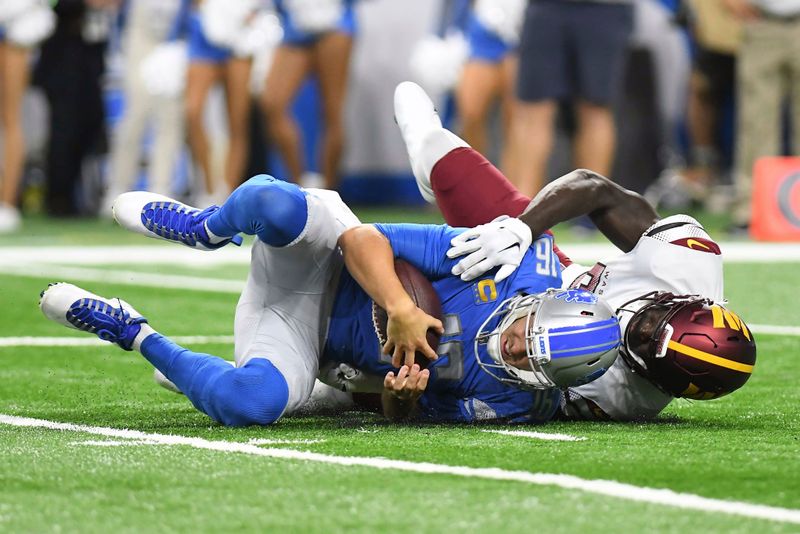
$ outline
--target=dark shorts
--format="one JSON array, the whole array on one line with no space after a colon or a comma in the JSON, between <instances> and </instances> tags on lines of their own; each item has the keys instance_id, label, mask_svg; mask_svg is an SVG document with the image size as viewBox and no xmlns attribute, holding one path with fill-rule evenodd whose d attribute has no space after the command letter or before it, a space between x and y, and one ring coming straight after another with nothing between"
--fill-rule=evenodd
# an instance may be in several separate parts
<instances>
[{"instance_id":1,"label":"dark shorts","mask_svg":"<svg viewBox=\"0 0 800 534\"><path fill-rule=\"evenodd\" d=\"M633 5L569 0L533 0L527 8L519 49L519 72L517 86L518 97L523 101L560 100L580 98L599 105L610 105L618 95L624 70L630 36L633 28Z\"/></svg>"},{"instance_id":2,"label":"dark shorts","mask_svg":"<svg viewBox=\"0 0 800 534\"><path fill-rule=\"evenodd\" d=\"M704 77L708 85L708 92L711 98L716 101L720 101L730 95L736 83L735 66L735 56L728 54L724 54L698 47L694 59L694 70Z\"/></svg>"}]
</instances>

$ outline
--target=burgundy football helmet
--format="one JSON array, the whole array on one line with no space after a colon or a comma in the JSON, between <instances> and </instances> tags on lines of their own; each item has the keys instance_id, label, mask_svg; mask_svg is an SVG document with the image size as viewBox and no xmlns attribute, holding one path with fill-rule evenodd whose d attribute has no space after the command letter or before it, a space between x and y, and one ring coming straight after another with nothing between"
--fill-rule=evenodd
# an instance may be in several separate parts
<instances>
[{"instance_id":1,"label":"burgundy football helmet","mask_svg":"<svg viewBox=\"0 0 800 534\"><path fill-rule=\"evenodd\" d=\"M652 292L624 304L616 311L632 313L624 335L623 349L619 352L632 369L645 377L671 396L702 400L713 399L730 393L741 387L750 378L756 359L756 344L752 333L737 315L719 304L696 295L678 296L663 292Z\"/></svg>"}]
</instances>

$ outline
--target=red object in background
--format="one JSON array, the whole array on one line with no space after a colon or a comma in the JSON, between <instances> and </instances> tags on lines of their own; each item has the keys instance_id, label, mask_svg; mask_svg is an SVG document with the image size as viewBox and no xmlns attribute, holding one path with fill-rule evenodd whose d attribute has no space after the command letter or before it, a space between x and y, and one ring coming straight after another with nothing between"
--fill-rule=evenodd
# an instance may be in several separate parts
<instances>
[{"instance_id":1,"label":"red object in background","mask_svg":"<svg viewBox=\"0 0 800 534\"><path fill-rule=\"evenodd\" d=\"M766 241L800 241L800 157L765 157L757 160L754 167L754 175L750 232L754 239Z\"/></svg>"}]
</instances>

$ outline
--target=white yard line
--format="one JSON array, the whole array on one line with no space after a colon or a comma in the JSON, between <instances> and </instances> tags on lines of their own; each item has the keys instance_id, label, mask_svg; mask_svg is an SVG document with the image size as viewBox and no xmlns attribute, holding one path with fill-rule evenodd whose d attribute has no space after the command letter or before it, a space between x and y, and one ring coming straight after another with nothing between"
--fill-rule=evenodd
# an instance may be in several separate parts
<instances>
[{"instance_id":1,"label":"white yard line","mask_svg":"<svg viewBox=\"0 0 800 534\"><path fill-rule=\"evenodd\" d=\"M565 434L555 433L547 433L527 431L514 431L506 430L484 429L482 432L498 434L509 436L554 441L568 441L572 442L579 441L585 441L586 437L579 437Z\"/></svg>"},{"instance_id":2,"label":"white yard line","mask_svg":"<svg viewBox=\"0 0 800 534\"><path fill-rule=\"evenodd\" d=\"M306 461L345 466L356 466L387 470L499 480L559 487L634 501L712 513L719 513L800 525L800 510L775 507L749 503L714 499L670 490L635 486L608 480L591 480L569 475L512 471L496 468L478 468L396 460L372 457L344 457L287 449L264 448L240 442L215 441L192 437L146 433L141 431L87 426L0 414L0 424L22 427L31 427L92 434L115 438L154 442L165 445L179 445L228 453L239 453L281 459Z\"/></svg>"},{"instance_id":3,"label":"white yard line","mask_svg":"<svg viewBox=\"0 0 800 534\"><path fill-rule=\"evenodd\" d=\"M244 280L233 280L188 276L138 272L44 264L28 265L22 264L16 265L0 262L0 273L20 276L40 278L48 278L54 281L109 283L149 287L181 289L239 294L244 286Z\"/></svg>"},{"instance_id":4,"label":"white yard line","mask_svg":"<svg viewBox=\"0 0 800 534\"><path fill-rule=\"evenodd\" d=\"M767 334L787 336L800 336L800 327L794 326L769 325L757 324L748 324L748 328L757 334Z\"/></svg>"},{"instance_id":5,"label":"white yard line","mask_svg":"<svg viewBox=\"0 0 800 534\"><path fill-rule=\"evenodd\" d=\"M5 347L28 347L43 346L47 347L74 346L94 346L109 347L113 345L109 342L100 340L99 338L86 336L84 337L0 337L0 348ZM234 342L234 337L231 335L217 335L213 336L177 336L169 338L176 343L189 345L196 344L209 344L224 343L229 344Z\"/></svg>"}]
</instances>

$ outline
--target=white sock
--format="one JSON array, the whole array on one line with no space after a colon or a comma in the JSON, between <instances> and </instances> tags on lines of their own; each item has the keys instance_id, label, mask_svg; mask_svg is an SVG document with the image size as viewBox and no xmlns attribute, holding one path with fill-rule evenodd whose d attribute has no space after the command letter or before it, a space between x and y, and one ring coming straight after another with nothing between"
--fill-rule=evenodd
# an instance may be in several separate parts
<instances>
[{"instance_id":1,"label":"white sock","mask_svg":"<svg viewBox=\"0 0 800 534\"><path fill-rule=\"evenodd\" d=\"M457 148L470 148L469 144L454 133L444 128L429 131L423 138L423 142L419 144L415 155L411 158L419 167L418 171L422 172L426 178L429 185L432 168L448 153Z\"/></svg>"},{"instance_id":2,"label":"white sock","mask_svg":"<svg viewBox=\"0 0 800 534\"><path fill-rule=\"evenodd\" d=\"M146 338L153 334L157 333L150 325L146 323L142 323L139 333L137 334L132 343L132 348L137 351L140 352L141 345Z\"/></svg>"},{"instance_id":3,"label":"white sock","mask_svg":"<svg viewBox=\"0 0 800 534\"><path fill-rule=\"evenodd\" d=\"M208 227L207 219L203 224L209 239L209 243L213 245L218 244L226 240L231 239L229 238L233 236L225 237L221 237L214 234Z\"/></svg>"}]
</instances>

